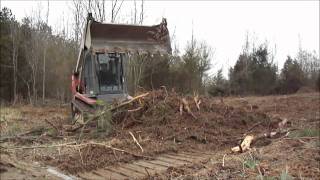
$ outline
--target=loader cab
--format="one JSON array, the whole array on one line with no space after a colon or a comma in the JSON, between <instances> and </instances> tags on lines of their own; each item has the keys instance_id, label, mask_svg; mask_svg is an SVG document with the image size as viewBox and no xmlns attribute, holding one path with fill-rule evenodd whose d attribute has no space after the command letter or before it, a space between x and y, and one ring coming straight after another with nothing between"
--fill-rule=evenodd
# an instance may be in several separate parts
<instances>
[{"instance_id":1,"label":"loader cab","mask_svg":"<svg viewBox=\"0 0 320 180\"><path fill-rule=\"evenodd\" d=\"M126 93L126 90L124 74L124 61L125 57L126 57L124 53L93 53L87 52L84 58L83 65L82 63L80 77L82 84L81 93L88 95L90 97L95 97L103 95L112 94L121 94Z\"/></svg>"},{"instance_id":2,"label":"loader cab","mask_svg":"<svg viewBox=\"0 0 320 180\"><path fill-rule=\"evenodd\" d=\"M80 78L81 86L80 90L81 89L80 93L86 94L90 97L94 97L95 95L99 93L97 88L98 82L97 78L95 74L95 64L93 60L94 60L94 55L89 52L86 52L84 58L83 63L81 67Z\"/></svg>"},{"instance_id":3,"label":"loader cab","mask_svg":"<svg viewBox=\"0 0 320 180\"><path fill-rule=\"evenodd\" d=\"M116 94L123 93L124 89L124 71L123 64L124 54L114 53L98 53L96 56L96 68L99 84L99 90L100 94Z\"/></svg>"}]
</instances>

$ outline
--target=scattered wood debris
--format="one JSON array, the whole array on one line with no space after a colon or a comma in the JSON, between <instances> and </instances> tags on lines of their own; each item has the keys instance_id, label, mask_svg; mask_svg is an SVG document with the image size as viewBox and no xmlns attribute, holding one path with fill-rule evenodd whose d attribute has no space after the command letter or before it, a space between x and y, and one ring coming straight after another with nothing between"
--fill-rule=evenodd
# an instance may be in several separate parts
<instances>
[{"instance_id":1,"label":"scattered wood debris","mask_svg":"<svg viewBox=\"0 0 320 180\"><path fill-rule=\"evenodd\" d=\"M234 147L231 149L233 153L234 152L244 152L248 150L250 150L250 146L253 140L254 140L254 136L252 135L247 135L239 146Z\"/></svg>"},{"instance_id":2,"label":"scattered wood debris","mask_svg":"<svg viewBox=\"0 0 320 180\"><path fill-rule=\"evenodd\" d=\"M279 134L283 134L283 133L287 134L288 131L284 131L284 128L288 122L288 119L286 118L281 118L282 120L277 124L277 128L266 133L264 133L256 135L246 135L245 137L239 146L236 146L232 148L231 149L232 152L244 152L248 150L250 150L250 146L252 142L255 142L261 139L266 138L272 138ZM261 124L263 122L259 122L255 124L248 130L250 131L254 128Z\"/></svg>"},{"instance_id":3,"label":"scattered wood debris","mask_svg":"<svg viewBox=\"0 0 320 180\"><path fill-rule=\"evenodd\" d=\"M132 132L129 131L129 133L132 137L134 141L141 150L143 153L144 151L142 147L138 141L135 137Z\"/></svg>"},{"instance_id":4,"label":"scattered wood debris","mask_svg":"<svg viewBox=\"0 0 320 180\"><path fill-rule=\"evenodd\" d=\"M191 109L187 100L185 99L187 98L182 98L180 104L180 109L179 107L180 111L180 115L184 114L183 113L183 111L185 111L195 119L197 119L196 117L191 110Z\"/></svg>"},{"instance_id":5,"label":"scattered wood debris","mask_svg":"<svg viewBox=\"0 0 320 180\"><path fill-rule=\"evenodd\" d=\"M201 101L199 98L199 95L195 93L194 94L194 98L193 98L196 106L198 110L199 111L200 111L200 107Z\"/></svg>"}]
</instances>

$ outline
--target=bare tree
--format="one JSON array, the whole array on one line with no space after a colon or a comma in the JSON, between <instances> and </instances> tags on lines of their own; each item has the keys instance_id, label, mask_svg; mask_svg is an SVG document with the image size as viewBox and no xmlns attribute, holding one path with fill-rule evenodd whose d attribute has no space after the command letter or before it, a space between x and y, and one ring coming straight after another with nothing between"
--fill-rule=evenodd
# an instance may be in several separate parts
<instances>
[{"instance_id":1,"label":"bare tree","mask_svg":"<svg viewBox=\"0 0 320 180\"><path fill-rule=\"evenodd\" d=\"M176 34L176 27L175 27L173 32L170 37L171 43L172 43L173 51L173 55L175 56L179 56L179 45L177 41Z\"/></svg>"},{"instance_id":2,"label":"bare tree","mask_svg":"<svg viewBox=\"0 0 320 180\"><path fill-rule=\"evenodd\" d=\"M38 42L37 38L32 32L31 35L31 40L30 44L25 44L25 50L27 53L28 64L31 70L31 80L33 97L32 98L32 103L31 101L31 97L29 97L31 104L34 104L36 101L37 97L37 93L36 84L37 80L36 80L38 68L38 62L37 53L35 49L37 49L38 45L37 47ZM31 96L31 93L28 95Z\"/></svg>"},{"instance_id":3,"label":"bare tree","mask_svg":"<svg viewBox=\"0 0 320 180\"><path fill-rule=\"evenodd\" d=\"M149 57L146 55L129 55L128 65L127 72L126 72L129 84L129 89L130 93L135 94L136 94L137 89L140 84L145 68L147 62Z\"/></svg>"},{"instance_id":4,"label":"bare tree","mask_svg":"<svg viewBox=\"0 0 320 180\"><path fill-rule=\"evenodd\" d=\"M144 0L141 0L141 6L140 17L139 24L143 25L141 24L143 24L144 16Z\"/></svg>"},{"instance_id":5,"label":"bare tree","mask_svg":"<svg viewBox=\"0 0 320 180\"><path fill-rule=\"evenodd\" d=\"M124 0L122 0L120 4L118 4L118 0L112 0L111 3L112 3L111 8L112 6L111 13L111 22L114 23L119 12L122 6Z\"/></svg>"},{"instance_id":6,"label":"bare tree","mask_svg":"<svg viewBox=\"0 0 320 180\"><path fill-rule=\"evenodd\" d=\"M86 1L74 0L74 4L76 8L74 9L76 10L75 13L81 11L79 11L81 8L86 9L86 14L91 13L92 13L95 18L99 21L101 22L105 21L105 0L90 0Z\"/></svg>"},{"instance_id":7,"label":"bare tree","mask_svg":"<svg viewBox=\"0 0 320 180\"><path fill-rule=\"evenodd\" d=\"M141 0L140 13L139 12L139 10L137 6L137 2L136 0L132 1L134 2L133 8L134 6L133 13L131 13L131 22L134 24L141 24L141 25L143 24L145 12L144 11L144 2L146 1L142 0ZM138 13L139 14L139 18L138 15Z\"/></svg>"},{"instance_id":8,"label":"bare tree","mask_svg":"<svg viewBox=\"0 0 320 180\"><path fill-rule=\"evenodd\" d=\"M42 103L45 103L45 95L46 87L45 89L46 73L46 63L47 47L48 43L47 42L48 40L47 33L45 30L44 35L44 41L43 58L43 71L42 88ZM47 7L46 22L46 26L48 26L49 10L49 0L47 2Z\"/></svg>"},{"instance_id":9,"label":"bare tree","mask_svg":"<svg viewBox=\"0 0 320 180\"><path fill-rule=\"evenodd\" d=\"M13 74L13 93L14 97L13 104L15 104L17 100L17 62L18 52L19 48L17 47L18 45L18 39L17 39L19 31L18 33L18 29L19 30L16 23L14 22L12 22L11 25L11 30L12 48L12 56Z\"/></svg>"},{"instance_id":10,"label":"bare tree","mask_svg":"<svg viewBox=\"0 0 320 180\"><path fill-rule=\"evenodd\" d=\"M74 24L74 37L75 41L79 44L82 32L82 28L84 21L85 18L84 17L83 10L84 12L84 6L83 1L73 0L73 6Z\"/></svg>"},{"instance_id":11,"label":"bare tree","mask_svg":"<svg viewBox=\"0 0 320 180\"><path fill-rule=\"evenodd\" d=\"M31 91L30 84L31 84L30 80L26 80L23 76L18 73L16 74L20 77L27 87L27 91L28 95L29 103L32 104Z\"/></svg>"},{"instance_id":12,"label":"bare tree","mask_svg":"<svg viewBox=\"0 0 320 180\"><path fill-rule=\"evenodd\" d=\"M95 0L94 3L94 10L95 16L100 22L104 22L105 20L105 0Z\"/></svg>"},{"instance_id":13,"label":"bare tree","mask_svg":"<svg viewBox=\"0 0 320 180\"><path fill-rule=\"evenodd\" d=\"M134 0L134 24L138 23L137 22L137 13L136 0Z\"/></svg>"},{"instance_id":14,"label":"bare tree","mask_svg":"<svg viewBox=\"0 0 320 180\"><path fill-rule=\"evenodd\" d=\"M91 4L92 0L88 0L87 13L92 12L92 2Z\"/></svg>"},{"instance_id":15,"label":"bare tree","mask_svg":"<svg viewBox=\"0 0 320 180\"><path fill-rule=\"evenodd\" d=\"M40 68L40 63L39 63L42 50L43 46L42 47L41 40L42 40L40 35L41 25L41 5L39 2L37 10L30 18L29 16L31 28L30 41L30 42L25 44L25 52L27 52L27 61L29 66L31 70L31 80L32 88L33 104L37 102L38 98L38 94L37 83L39 78L38 75Z\"/></svg>"}]
</instances>

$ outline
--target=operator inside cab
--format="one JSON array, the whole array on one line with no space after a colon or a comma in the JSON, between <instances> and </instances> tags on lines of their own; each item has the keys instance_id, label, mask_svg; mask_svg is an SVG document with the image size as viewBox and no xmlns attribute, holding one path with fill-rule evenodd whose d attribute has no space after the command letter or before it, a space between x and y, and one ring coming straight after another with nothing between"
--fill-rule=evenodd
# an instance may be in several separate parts
<instances>
[{"instance_id":1,"label":"operator inside cab","mask_svg":"<svg viewBox=\"0 0 320 180\"><path fill-rule=\"evenodd\" d=\"M123 72L122 59L120 55L109 53L110 54L105 53L107 54L98 54L98 69L97 67L98 73L97 71L98 75L100 90L102 92L107 92L109 93L122 91L123 87L123 81L122 83L123 76Z\"/></svg>"}]
</instances>

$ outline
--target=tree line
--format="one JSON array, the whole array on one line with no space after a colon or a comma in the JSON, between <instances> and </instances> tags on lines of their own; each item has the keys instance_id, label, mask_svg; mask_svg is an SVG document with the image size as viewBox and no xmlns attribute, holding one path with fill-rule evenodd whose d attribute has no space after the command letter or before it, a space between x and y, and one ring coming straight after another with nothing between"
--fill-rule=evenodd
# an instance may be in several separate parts
<instances>
[{"instance_id":1,"label":"tree line","mask_svg":"<svg viewBox=\"0 0 320 180\"><path fill-rule=\"evenodd\" d=\"M208 71L214 62L212 48L203 41L196 40L192 35L191 39L187 44L182 55L173 42L173 54L165 56L156 55L152 56L137 55L129 61L128 84L130 94L135 94L141 89L150 90L165 87L169 90L173 90L180 93L197 93L215 96L240 94L244 95L255 94L259 95L287 93L293 93L304 86L316 89L320 87L320 65L318 55L314 52L310 52L301 48L295 58L288 56L284 65L280 71L273 60L273 56L267 44L261 44L257 48L246 46L240 54L234 66L230 67L228 78L224 77L221 69L214 75L209 76ZM104 1L89 1L80 5L81 1L74 1L74 27L73 32L74 36L70 39L65 30L55 34L48 24L48 12L46 17L26 17L19 23L9 9L4 7L0 13L1 36L0 41L0 66L1 70L0 93L1 102L13 102L23 101L33 104L37 104L51 98L66 102L70 101L70 94L71 74L76 62L85 12L92 11L97 20L105 21ZM139 11L135 8L131 22L135 24L144 24L143 0ZM110 21L115 22L117 15L122 3L118 1L112 1L112 16Z\"/></svg>"},{"instance_id":2,"label":"tree line","mask_svg":"<svg viewBox=\"0 0 320 180\"><path fill-rule=\"evenodd\" d=\"M70 84L70 73L76 61L76 57L78 49L77 42L67 38L65 30L55 36L52 32L52 28L47 24L45 20L39 17L25 17L21 23L16 20L9 8L3 8L0 13L0 23L1 29L0 33L1 37L0 42L0 64L1 68L0 75L1 76L0 87L1 101L11 101L14 103L18 101L26 101L29 103L34 104L46 98L56 98L63 101L68 99Z\"/></svg>"},{"instance_id":3,"label":"tree line","mask_svg":"<svg viewBox=\"0 0 320 180\"><path fill-rule=\"evenodd\" d=\"M285 61L283 68L279 71L277 66L273 60L273 56L267 44L262 44L255 48L250 49L245 48L238 58L234 66L229 69L229 78L225 79L222 75L222 70L219 70L217 74L210 81L208 89L209 94L214 95L245 95L254 94L258 95L279 94L288 94L297 92L300 88L305 87L311 91L320 90L320 63L319 58L315 51L311 52L300 47L295 59L288 55Z\"/></svg>"}]
</instances>

